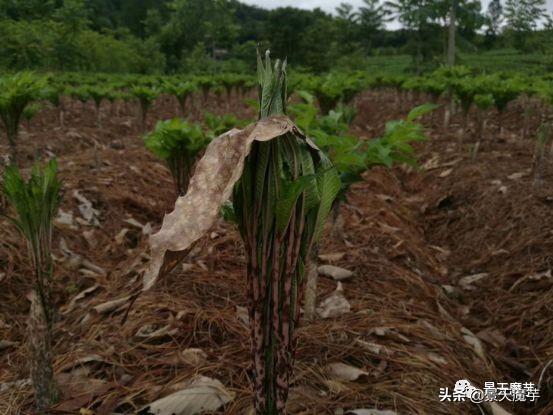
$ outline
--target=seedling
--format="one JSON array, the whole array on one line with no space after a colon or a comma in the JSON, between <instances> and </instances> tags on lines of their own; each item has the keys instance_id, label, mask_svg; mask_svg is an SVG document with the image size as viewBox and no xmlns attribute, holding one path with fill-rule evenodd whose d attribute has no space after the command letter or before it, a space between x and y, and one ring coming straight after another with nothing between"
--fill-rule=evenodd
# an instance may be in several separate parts
<instances>
[{"instance_id":1,"label":"seedling","mask_svg":"<svg viewBox=\"0 0 553 415\"><path fill-rule=\"evenodd\" d=\"M296 339L294 333L299 321L301 301L305 286L305 266L311 251L319 238L323 226L340 186L338 175L328 159L298 135L291 132L266 142L254 141L249 155L246 160L242 176L234 188L233 203L239 229L246 248L247 262L248 308L250 319L254 365L253 383L255 395L254 406L256 414L284 414L292 370ZM267 52L264 65L258 54L258 76L260 91L259 119L286 115L286 62L276 61L274 68Z\"/></svg>"},{"instance_id":2,"label":"seedling","mask_svg":"<svg viewBox=\"0 0 553 415\"><path fill-rule=\"evenodd\" d=\"M142 132L146 131L147 114L149 109L159 94L157 90L148 87L142 86L136 86L131 90L131 94L138 100L140 109L139 113L140 127Z\"/></svg>"},{"instance_id":3,"label":"seedling","mask_svg":"<svg viewBox=\"0 0 553 415\"><path fill-rule=\"evenodd\" d=\"M478 94L474 96L474 103L478 110L477 113L478 123L477 138L477 142L475 145L475 151L473 152L474 158L479 150L484 134L486 127L487 120L489 111L494 105L494 100L493 95L489 94Z\"/></svg>"},{"instance_id":4,"label":"seedling","mask_svg":"<svg viewBox=\"0 0 553 415\"><path fill-rule=\"evenodd\" d=\"M60 191L61 185L57 177L57 163L53 160L41 172L38 166L33 169L29 180L25 181L21 176L17 167L13 165L7 167L4 177L4 192L8 200L14 208L16 215L12 220L26 240L28 253L33 270L33 290L28 330L29 340L31 378L34 387L36 407L40 411L44 411L58 400L58 392L54 381L52 363L51 337L54 311L52 299L53 267L51 256L52 224L53 219L57 212L61 200Z\"/></svg>"},{"instance_id":5,"label":"seedling","mask_svg":"<svg viewBox=\"0 0 553 415\"><path fill-rule=\"evenodd\" d=\"M209 141L198 124L192 124L177 118L158 122L154 130L144 138L146 147L158 157L166 162L172 175L174 181L177 197L186 194L194 163L198 155L207 145Z\"/></svg>"},{"instance_id":6,"label":"seedling","mask_svg":"<svg viewBox=\"0 0 553 415\"><path fill-rule=\"evenodd\" d=\"M178 103L181 117L186 119L186 102L190 99L192 95L198 88L196 84L192 82L180 82L176 83L170 83L165 85L165 91L175 97Z\"/></svg>"},{"instance_id":7,"label":"seedling","mask_svg":"<svg viewBox=\"0 0 553 415\"><path fill-rule=\"evenodd\" d=\"M0 117L6 130L11 153L11 163L17 163L17 141L21 118L26 107L32 102L40 97L41 92L45 86L44 78L40 78L29 72L22 72L11 76L0 77Z\"/></svg>"}]
</instances>

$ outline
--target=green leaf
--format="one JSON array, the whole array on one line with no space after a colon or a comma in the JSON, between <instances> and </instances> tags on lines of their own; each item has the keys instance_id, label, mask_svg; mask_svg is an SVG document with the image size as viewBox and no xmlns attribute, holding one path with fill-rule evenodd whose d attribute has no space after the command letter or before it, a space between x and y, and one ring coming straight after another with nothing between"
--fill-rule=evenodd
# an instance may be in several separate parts
<instances>
[{"instance_id":1,"label":"green leaf","mask_svg":"<svg viewBox=\"0 0 553 415\"><path fill-rule=\"evenodd\" d=\"M320 200L315 222L313 234L313 243L317 242L320 237L326 220L330 212L333 203L341 188L341 184L339 176L336 169L332 165L330 161L323 153L319 153L320 159L320 164L319 169L317 172L317 183Z\"/></svg>"},{"instance_id":2,"label":"green leaf","mask_svg":"<svg viewBox=\"0 0 553 415\"><path fill-rule=\"evenodd\" d=\"M302 176L294 181L282 181L281 183L282 197L277 200L275 212L276 220L276 228L278 232L283 233L286 229L289 223L293 210L300 195L305 191L308 186L313 186L313 179L317 176L313 175L306 176Z\"/></svg>"},{"instance_id":3,"label":"green leaf","mask_svg":"<svg viewBox=\"0 0 553 415\"><path fill-rule=\"evenodd\" d=\"M425 115L433 111L439 107L438 105L434 104L427 103L416 107L412 109L409 113L407 117L407 121L411 122L416 120Z\"/></svg>"}]
</instances>

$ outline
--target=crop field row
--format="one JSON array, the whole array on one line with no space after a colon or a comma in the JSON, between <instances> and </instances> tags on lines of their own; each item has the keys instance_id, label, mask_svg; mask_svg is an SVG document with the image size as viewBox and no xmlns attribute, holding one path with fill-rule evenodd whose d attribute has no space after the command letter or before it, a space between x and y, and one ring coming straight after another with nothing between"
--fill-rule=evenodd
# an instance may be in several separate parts
<instances>
[{"instance_id":1,"label":"crop field row","mask_svg":"<svg viewBox=\"0 0 553 415\"><path fill-rule=\"evenodd\" d=\"M259 59L257 77L234 74L207 76L149 76L66 73L45 75L28 72L0 75L2 187L0 206L0 414L32 414L38 405L47 414L190 414L203 413L378 414L553 414L553 380L549 367L553 357L552 200L553 78L549 75L483 74L462 66L443 68L422 76L335 72L322 76L294 72L288 77L285 63ZM533 382L542 393L537 401L488 403L454 402L440 399L440 388L452 388L463 378L482 388L485 382Z\"/></svg>"}]
</instances>

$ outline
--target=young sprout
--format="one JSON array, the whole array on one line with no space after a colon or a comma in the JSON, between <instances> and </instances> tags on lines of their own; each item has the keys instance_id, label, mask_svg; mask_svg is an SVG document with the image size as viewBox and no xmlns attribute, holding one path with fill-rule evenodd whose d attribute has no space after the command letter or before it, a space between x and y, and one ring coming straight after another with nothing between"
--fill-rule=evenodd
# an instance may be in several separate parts
<instances>
[{"instance_id":1,"label":"young sprout","mask_svg":"<svg viewBox=\"0 0 553 415\"><path fill-rule=\"evenodd\" d=\"M284 414L292 372L296 345L295 330L299 321L301 300L305 289L305 269L310 253L320 236L322 228L340 186L338 175L328 159L298 134L291 132L268 141L254 141L241 177L234 188L233 199L234 212L246 250L247 268L248 308L252 341L254 403L255 413L259 415ZM277 60L273 68L268 52L264 64L258 54L258 73L260 93L259 119L286 115L286 63Z\"/></svg>"},{"instance_id":2,"label":"young sprout","mask_svg":"<svg viewBox=\"0 0 553 415\"><path fill-rule=\"evenodd\" d=\"M210 142L198 124L192 124L177 118L171 120L161 121L156 124L155 129L144 138L146 148L153 152L158 157L166 162L170 170L174 181L177 197L186 194L193 166L198 156L207 145Z\"/></svg>"},{"instance_id":3,"label":"young sprout","mask_svg":"<svg viewBox=\"0 0 553 415\"><path fill-rule=\"evenodd\" d=\"M39 98L41 93L46 85L45 80L29 72L22 72L15 75L0 77L0 117L5 128L11 152L11 163L17 163L17 141L21 118L25 109L30 103Z\"/></svg>"},{"instance_id":4,"label":"young sprout","mask_svg":"<svg viewBox=\"0 0 553 415\"><path fill-rule=\"evenodd\" d=\"M4 177L4 192L7 199L14 208L16 215L13 219L14 224L25 238L27 243L27 250L33 270L33 290L28 330L29 340L31 380L33 384L37 409L41 412L45 410L57 401L58 393L53 377L51 339L54 311L52 299L53 266L51 256L52 222L56 214L61 200L60 191L61 185L57 177L57 165L55 161L51 161L41 173L37 165L32 171L30 179L26 181L22 178L17 167L13 165L7 167Z\"/></svg>"}]
</instances>

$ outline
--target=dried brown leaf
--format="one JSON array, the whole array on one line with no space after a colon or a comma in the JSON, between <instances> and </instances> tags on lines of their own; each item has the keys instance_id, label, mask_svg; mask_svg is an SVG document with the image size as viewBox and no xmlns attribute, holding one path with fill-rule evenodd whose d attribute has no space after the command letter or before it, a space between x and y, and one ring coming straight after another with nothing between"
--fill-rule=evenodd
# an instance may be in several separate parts
<instances>
[{"instance_id":1,"label":"dried brown leaf","mask_svg":"<svg viewBox=\"0 0 553 415\"><path fill-rule=\"evenodd\" d=\"M322 275L328 276L332 278L337 281L345 280L353 276L353 272L349 270L337 266L329 265L322 265L318 267L318 272Z\"/></svg>"},{"instance_id":2,"label":"dried brown leaf","mask_svg":"<svg viewBox=\"0 0 553 415\"><path fill-rule=\"evenodd\" d=\"M203 157L197 163L194 176L191 178L187 195L177 198L174 211L165 216L160 231L150 237L151 263L143 278L143 291L151 288L159 275L163 275L176 266L193 243L210 230L218 217L222 205L230 196L234 185L241 177L245 159L249 153L253 141L267 141L291 132L300 134L294 124L286 117L273 117L261 120L243 130L234 129L214 139L208 146Z\"/></svg>"},{"instance_id":3,"label":"dried brown leaf","mask_svg":"<svg viewBox=\"0 0 553 415\"><path fill-rule=\"evenodd\" d=\"M205 412L215 411L235 398L234 393L226 390L222 383L218 380L206 377L201 377L189 383L189 386L183 389L156 401L143 408L139 413L145 415L193 415Z\"/></svg>"}]
</instances>

